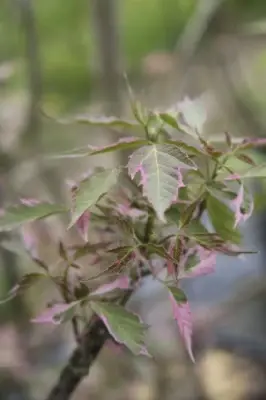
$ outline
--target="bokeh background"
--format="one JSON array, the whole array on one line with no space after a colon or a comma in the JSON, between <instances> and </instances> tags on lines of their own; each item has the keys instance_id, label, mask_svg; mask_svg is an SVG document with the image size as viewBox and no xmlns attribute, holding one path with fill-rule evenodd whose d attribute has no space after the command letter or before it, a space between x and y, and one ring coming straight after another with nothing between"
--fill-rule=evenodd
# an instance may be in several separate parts
<instances>
[{"instance_id":1,"label":"bokeh background","mask_svg":"<svg viewBox=\"0 0 266 400\"><path fill-rule=\"evenodd\" d=\"M82 125L57 123L58 119L77 114L131 117L128 96L123 74L126 73L136 96L147 105L153 107L168 107L187 96L194 98L203 95L208 117L205 134L220 134L226 130L235 136L266 136L265 114L266 104L266 2L262 0L67 0L0 0L0 207L23 196L62 201L67 198L66 179L76 179L93 165L113 165L118 161L114 156L104 155L88 161L83 159L55 161L44 159L44 155L88 144L105 144L117 138L117 132ZM196 387L179 341L177 328L173 322L167 301L157 288L149 284L132 304L155 329L149 340L153 343L156 356L154 360L133 357L125 351L110 344L106 346L88 378L83 383L73 398L77 400L94 399L123 399L146 400L190 398ZM36 327L29 322L30 318L43 308L48 297L54 300L55 294L51 288L33 288L28 294L0 307L0 399L45 399L74 345L70 327ZM245 228L245 241L261 250L261 254L242 264L220 257L215 276L188 284L187 291L195 311L228 297L234 290L235 281L264 274L264 253L263 202L260 202L259 214ZM25 271L33 271L34 267L22 248L18 235L2 235L0 253L0 290L3 297ZM66 221L57 219L49 224L43 223L33 224L30 228L36 238L39 253L52 264L56 258L55 240L63 236L68 242L77 240L75 232L65 233ZM262 161L264 157L263 149L257 155ZM235 328L238 333L240 325Z\"/></svg>"}]
</instances>

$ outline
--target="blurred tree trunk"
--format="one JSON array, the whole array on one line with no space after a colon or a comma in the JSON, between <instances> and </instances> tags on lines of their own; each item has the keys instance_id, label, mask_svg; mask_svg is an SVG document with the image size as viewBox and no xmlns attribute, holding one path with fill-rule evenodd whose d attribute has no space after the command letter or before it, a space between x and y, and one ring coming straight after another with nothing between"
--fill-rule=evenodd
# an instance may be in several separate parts
<instances>
[{"instance_id":1,"label":"blurred tree trunk","mask_svg":"<svg viewBox=\"0 0 266 400\"><path fill-rule=\"evenodd\" d=\"M98 67L100 72L101 92L106 103L105 106L105 111L111 114L121 114L120 82L121 72L121 58L119 42L118 19L117 0L90 0L93 24L95 32L95 38L96 56L98 60Z\"/></svg>"},{"instance_id":2,"label":"blurred tree trunk","mask_svg":"<svg viewBox=\"0 0 266 400\"><path fill-rule=\"evenodd\" d=\"M122 116L123 110L121 87L121 81L122 73L121 69L122 59L120 48L119 32L118 28L119 24L118 11L118 0L90 0L95 37L96 59L98 59L98 68L100 72L100 88L102 97L104 100L104 107L103 112L108 115ZM119 154L116 159L116 163L126 165L129 156L124 152L123 154ZM121 135L118 133L109 130L109 139L107 144L114 141L117 141Z\"/></svg>"},{"instance_id":3,"label":"blurred tree trunk","mask_svg":"<svg viewBox=\"0 0 266 400\"><path fill-rule=\"evenodd\" d=\"M42 87L41 64L39 54L38 38L33 5L31 0L16 0L19 12L21 25L25 39L25 48L27 65L28 81L29 94L30 94L28 114L25 129L22 136L22 140L31 146L33 140L34 144L38 140L36 132L38 132L41 124L39 111L42 95Z\"/></svg>"}]
</instances>

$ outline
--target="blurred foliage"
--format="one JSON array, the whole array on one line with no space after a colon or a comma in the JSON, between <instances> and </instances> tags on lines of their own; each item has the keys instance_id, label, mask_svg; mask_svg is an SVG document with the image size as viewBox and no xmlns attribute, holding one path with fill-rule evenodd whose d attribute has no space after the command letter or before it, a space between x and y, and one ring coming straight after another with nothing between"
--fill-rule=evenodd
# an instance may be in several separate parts
<instances>
[{"instance_id":1,"label":"blurred foliage","mask_svg":"<svg viewBox=\"0 0 266 400\"><path fill-rule=\"evenodd\" d=\"M77 3L73 0L66 2L62 0L36 0L32 3L36 17L43 78L44 94L44 99L49 103L63 102L65 106L70 107L78 103L89 99L92 86L92 76L95 64L93 47L92 24L92 19L88 0L82 0ZM155 50L170 49L174 46L179 33L185 25L187 19L193 8L194 0L147 0L143 2L132 0L125 0L120 3L120 29L123 55L128 70L138 71L141 59L148 53ZM24 74L24 67L16 61L23 59L25 46L24 39L24 34L21 28L19 10L16 3L3 0L0 6L0 61L13 60L17 63L16 68L16 75L11 83L17 87L25 83L21 78Z\"/></svg>"},{"instance_id":2,"label":"blurred foliage","mask_svg":"<svg viewBox=\"0 0 266 400\"><path fill-rule=\"evenodd\" d=\"M95 55L92 18L90 14L90 0L73 1L55 0L33 0L32 3L36 17L43 79L44 95L44 100L50 104L71 108L79 103L90 99L95 69ZM123 0L118 3L120 24L121 46L127 71L135 74L140 72L141 61L149 52L173 49L180 34L197 4L197 0L148 0L144 2L140 0ZM20 14L18 6L19 2L14 1L2 0L0 6L0 61L16 61L16 72L10 87L20 88L25 85L25 71L24 44L25 35L21 28ZM266 13L266 1L258 0L251 2L244 0L226 0L223 6L228 15L234 15L239 20L250 20L263 17Z\"/></svg>"}]
</instances>

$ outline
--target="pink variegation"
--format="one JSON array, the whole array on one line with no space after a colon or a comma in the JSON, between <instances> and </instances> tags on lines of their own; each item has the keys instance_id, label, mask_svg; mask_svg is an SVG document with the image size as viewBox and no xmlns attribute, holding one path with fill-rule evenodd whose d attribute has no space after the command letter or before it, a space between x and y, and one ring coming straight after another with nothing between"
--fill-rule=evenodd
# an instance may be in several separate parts
<instances>
[{"instance_id":1,"label":"pink variegation","mask_svg":"<svg viewBox=\"0 0 266 400\"><path fill-rule=\"evenodd\" d=\"M118 206L116 208L120 215L127 216L132 219L136 219L145 215L145 212L136 208L132 207L130 207L130 203L126 201L123 202L125 203L118 204Z\"/></svg>"},{"instance_id":2,"label":"pink variegation","mask_svg":"<svg viewBox=\"0 0 266 400\"><path fill-rule=\"evenodd\" d=\"M32 206L42 203L38 200L33 198L21 198L20 200L21 204L28 206Z\"/></svg>"},{"instance_id":3,"label":"pink variegation","mask_svg":"<svg viewBox=\"0 0 266 400\"><path fill-rule=\"evenodd\" d=\"M189 270L185 271L184 268L180 273L179 277L182 278L186 278L197 277L207 275L213 273L215 270L216 261L217 255L215 251L207 250L200 246L196 246L196 253L199 258L199 263ZM186 256L185 263L187 262L189 256L193 254L192 251L194 249L189 249L187 252ZM188 251L191 250L190 252Z\"/></svg>"},{"instance_id":4,"label":"pink variegation","mask_svg":"<svg viewBox=\"0 0 266 400\"><path fill-rule=\"evenodd\" d=\"M239 174L235 173L233 174L232 174L225 178L225 180L240 180L241 178L241 176Z\"/></svg>"},{"instance_id":5,"label":"pink variegation","mask_svg":"<svg viewBox=\"0 0 266 400\"><path fill-rule=\"evenodd\" d=\"M113 330L110 324L108 319L105 315L101 314L98 314L100 318L106 327L108 331L115 341L119 344L126 345L126 342L118 337L117 336L115 332ZM150 357L150 355L147 349L144 344L140 346L139 345L139 350L137 354L140 355L144 355ZM133 314L137 317L140 323L143 324L143 322L139 316L133 313L131 314Z\"/></svg>"},{"instance_id":6,"label":"pink variegation","mask_svg":"<svg viewBox=\"0 0 266 400\"><path fill-rule=\"evenodd\" d=\"M182 303L178 303L175 299L171 291L169 289L169 296L172 307L174 319L175 319L178 325L179 331L181 336L184 341L185 346L192 361L195 362L195 361L192 350L192 319L191 314L190 307L188 302Z\"/></svg>"},{"instance_id":7,"label":"pink variegation","mask_svg":"<svg viewBox=\"0 0 266 400\"><path fill-rule=\"evenodd\" d=\"M177 182L176 192L173 197L172 203L177 203L178 201L178 197L179 189L183 187L185 187L185 185L183 181L182 169L180 168L176 168Z\"/></svg>"},{"instance_id":8,"label":"pink variegation","mask_svg":"<svg viewBox=\"0 0 266 400\"><path fill-rule=\"evenodd\" d=\"M88 242L88 234L90 219L91 214L88 210L84 212L77 221L76 224L77 229L79 233L85 242Z\"/></svg>"},{"instance_id":9,"label":"pink variegation","mask_svg":"<svg viewBox=\"0 0 266 400\"><path fill-rule=\"evenodd\" d=\"M134 169L130 175L131 179L133 180L135 176L139 171L141 179L139 184L143 186L143 190L145 190L145 186L147 185L147 178L148 178L146 173L142 164L138 164L140 165L136 166L135 171Z\"/></svg>"},{"instance_id":10,"label":"pink variegation","mask_svg":"<svg viewBox=\"0 0 266 400\"><path fill-rule=\"evenodd\" d=\"M244 187L242 183L239 190L239 191L236 197L231 203L235 213L235 222L234 227L236 227L239 223L243 221L244 222L252 215L254 206L252 199L251 199L249 207L249 209L246 213L242 210L244 202Z\"/></svg>"},{"instance_id":11,"label":"pink variegation","mask_svg":"<svg viewBox=\"0 0 266 400\"><path fill-rule=\"evenodd\" d=\"M40 315L33 319L31 319L31 322L36 323L41 323L39 324L46 323L50 323L55 325L59 325L62 321L62 314L64 313L77 304L77 302L72 302L74 303L65 304L67 303L56 304L42 312Z\"/></svg>"},{"instance_id":12,"label":"pink variegation","mask_svg":"<svg viewBox=\"0 0 266 400\"><path fill-rule=\"evenodd\" d=\"M116 289L123 289L121 290L129 289L130 287L130 281L128 276L121 276L114 281L113 282L102 285L97 289L90 294L93 295L102 295L110 292Z\"/></svg>"},{"instance_id":13,"label":"pink variegation","mask_svg":"<svg viewBox=\"0 0 266 400\"><path fill-rule=\"evenodd\" d=\"M254 138L250 139L244 139L242 143L243 144L251 144L255 146L258 145L258 146L263 145L265 145L266 143L266 138Z\"/></svg>"},{"instance_id":14,"label":"pink variegation","mask_svg":"<svg viewBox=\"0 0 266 400\"><path fill-rule=\"evenodd\" d=\"M107 339L106 343L106 347L111 350L114 354L118 355L122 355L124 351L124 349L122 345L116 342L111 339Z\"/></svg>"},{"instance_id":15,"label":"pink variegation","mask_svg":"<svg viewBox=\"0 0 266 400\"><path fill-rule=\"evenodd\" d=\"M85 242L88 242L88 233L89 229L90 217L91 215L89 210L86 210L79 218L76 222L75 225L79 234ZM72 202L74 202L75 194L78 188L79 183L84 180L88 178L92 175L93 171L91 168L90 170L82 175L79 181L80 182L76 182L71 180L67 180L66 182L71 191L72 197Z\"/></svg>"}]
</instances>

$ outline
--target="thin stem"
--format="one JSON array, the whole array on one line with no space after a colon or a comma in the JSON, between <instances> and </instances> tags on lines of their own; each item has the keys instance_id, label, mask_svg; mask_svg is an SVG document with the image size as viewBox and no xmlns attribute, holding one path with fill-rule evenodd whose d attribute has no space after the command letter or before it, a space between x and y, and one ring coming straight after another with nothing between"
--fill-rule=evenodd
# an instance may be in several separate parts
<instances>
[{"instance_id":1,"label":"thin stem","mask_svg":"<svg viewBox=\"0 0 266 400\"><path fill-rule=\"evenodd\" d=\"M151 211L149 214L147 222L145 229L145 231L143 241L145 244L149 243L150 239L150 237L152 233L154 227L155 217L154 212Z\"/></svg>"},{"instance_id":2,"label":"thin stem","mask_svg":"<svg viewBox=\"0 0 266 400\"><path fill-rule=\"evenodd\" d=\"M75 349L66 366L63 370L58 381L46 399L47 400L68 400L80 382L89 372L92 365L102 348L105 342L110 336L110 335L106 327L100 318L95 313L86 327L78 343L78 347ZM153 231L155 217L154 213L150 213L147 222L144 235L145 243L149 243L150 238ZM120 300L118 304L125 305L129 299L133 291L128 291Z\"/></svg>"},{"instance_id":3,"label":"thin stem","mask_svg":"<svg viewBox=\"0 0 266 400\"><path fill-rule=\"evenodd\" d=\"M71 300L68 289L68 276L69 266L67 266L64 277L63 285L60 286L61 293L64 300L67 304L71 303L72 300ZM71 322L74 336L77 343L79 343L80 339L80 335L79 328L78 320L76 316L74 316L71 318Z\"/></svg>"}]
</instances>

